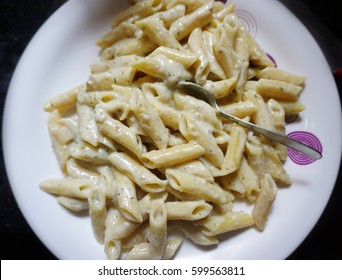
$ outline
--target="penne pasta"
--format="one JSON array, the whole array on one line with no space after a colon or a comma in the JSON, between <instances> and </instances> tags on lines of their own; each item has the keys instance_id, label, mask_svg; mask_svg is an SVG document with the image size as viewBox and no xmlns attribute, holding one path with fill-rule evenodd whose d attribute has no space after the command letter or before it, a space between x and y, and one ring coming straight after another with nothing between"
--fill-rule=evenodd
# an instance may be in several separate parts
<instances>
[{"instance_id":1,"label":"penne pasta","mask_svg":"<svg viewBox=\"0 0 342 280\"><path fill-rule=\"evenodd\" d=\"M238 126L233 126L230 133L230 139L229 137L228 147L226 152L224 161L222 167L222 176L229 174L233 172L234 172L240 168L241 162L245 148L246 138L246 133L244 129Z\"/></svg>"},{"instance_id":2,"label":"penne pasta","mask_svg":"<svg viewBox=\"0 0 342 280\"><path fill-rule=\"evenodd\" d=\"M132 93L134 99L133 112L136 116L141 128L146 132L148 136L150 136L155 145L160 149L165 149L168 144L169 133L167 129L161 119L159 115L154 108L148 101L142 91L137 90Z\"/></svg>"},{"instance_id":3,"label":"penne pasta","mask_svg":"<svg viewBox=\"0 0 342 280\"><path fill-rule=\"evenodd\" d=\"M181 172L177 170L167 169L166 174L168 181L171 187L181 192L184 192L198 198L202 198L207 201L213 202L219 204L225 204L228 200L226 195L219 185L212 183L207 182L205 179L189 174Z\"/></svg>"},{"instance_id":4,"label":"penne pasta","mask_svg":"<svg viewBox=\"0 0 342 280\"><path fill-rule=\"evenodd\" d=\"M149 226L150 228L148 240L149 240L149 251L150 259L162 259L166 248L167 224L167 212L164 201L159 199L152 202L150 211L149 216Z\"/></svg>"},{"instance_id":5,"label":"penne pasta","mask_svg":"<svg viewBox=\"0 0 342 280\"><path fill-rule=\"evenodd\" d=\"M122 153L112 153L109 157L110 162L112 163L115 168L122 172L126 174L138 185L145 191L150 192L161 192L165 190L166 186L165 181L161 180L148 169L128 154Z\"/></svg>"},{"instance_id":6,"label":"penne pasta","mask_svg":"<svg viewBox=\"0 0 342 280\"><path fill-rule=\"evenodd\" d=\"M212 17L213 3L214 1L210 0L202 6L196 10L172 23L170 27L170 31L177 40L181 40L182 39L191 33L191 31L199 27L201 27L209 23Z\"/></svg>"},{"instance_id":7,"label":"penne pasta","mask_svg":"<svg viewBox=\"0 0 342 280\"><path fill-rule=\"evenodd\" d=\"M74 198L84 199L88 199L89 194L94 183L92 180L86 179L63 178L61 179L48 179L40 183L40 188L46 192L52 194Z\"/></svg>"},{"instance_id":8,"label":"penne pasta","mask_svg":"<svg viewBox=\"0 0 342 280\"><path fill-rule=\"evenodd\" d=\"M256 85L256 91L261 95L264 97L284 100L289 101L293 101L297 99L299 95L302 90L302 87L297 85L285 82L284 81L272 80L262 78L260 79L259 79Z\"/></svg>"},{"instance_id":9,"label":"penne pasta","mask_svg":"<svg viewBox=\"0 0 342 280\"><path fill-rule=\"evenodd\" d=\"M216 143L213 136L209 134L201 127L199 122L196 122L192 116L187 115L182 117L180 125L180 130L183 136L189 141L194 141L199 143L205 150L204 157L215 166L221 167L224 159L224 156L222 151Z\"/></svg>"},{"instance_id":10,"label":"penne pasta","mask_svg":"<svg viewBox=\"0 0 342 280\"><path fill-rule=\"evenodd\" d=\"M190 143L177 145L167 149L155 150L142 154L141 159L145 166L152 169L163 167L168 167L188 161L199 157L205 153L204 148L195 142L188 142Z\"/></svg>"},{"instance_id":11,"label":"penne pasta","mask_svg":"<svg viewBox=\"0 0 342 280\"><path fill-rule=\"evenodd\" d=\"M154 56L162 55L177 62L182 64L185 68L188 68L195 63L198 58L199 57L195 54L191 52L186 51L182 51L175 49L162 46L154 50L149 56L153 57Z\"/></svg>"},{"instance_id":12,"label":"penne pasta","mask_svg":"<svg viewBox=\"0 0 342 280\"><path fill-rule=\"evenodd\" d=\"M180 202L177 201L173 202L166 202L165 205L167 213L167 219L170 220L190 220L188 221L196 220L204 218L209 215L212 209L213 209L212 205L209 204L203 201L184 201Z\"/></svg>"},{"instance_id":13,"label":"penne pasta","mask_svg":"<svg viewBox=\"0 0 342 280\"><path fill-rule=\"evenodd\" d=\"M245 129L231 121L222 118L215 108L178 86L179 81L192 81L204 87L213 95L222 111L280 134L286 135L286 117L300 113L305 108L300 99L305 86L306 77L276 66L262 47L243 25L235 11L235 1L193 0L133 0L129 7L116 15L108 29L96 42L99 48L98 59L90 63L88 78L79 85L48 99L42 109L49 114L48 128L52 146L62 177L46 179L39 184L40 189L54 196L62 207L89 217L95 240L102 245L107 259L113 260L120 259L173 259L184 238L199 246L206 246L206 250L212 250L232 235L227 233L253 227L263 231L276 198L277 184L292 184L284 164L288 155L286 147ZM234 209L241 204L247 204L245 212Z\"/></svg>"},{"instance_id":14,"label":"penne pasta","mask_svg":"<svg viewBox=\"0 0 342 280\"><path fill-rule=\"evenodd\" d=\"M47 112L53 112L55 109L64 112L70 110L71 110L76 107L77 96L79 92L84 90L84 85L80 85L66 92L60 94L47 100L44 106L44 110Z\"/></svg>"},{"instance_id":15,"label":"penne pasta","mask_svg":"<svg viewBox=\"0 0 342 280\"><path fill-rule=\"evenodd\" d=\"M304 76L298 75L288 71L271 66L269 66L265 68L256 72L255 77L258 79L263 79L276 80L294 84L295 85L299 86L303 86L305 82L306 78Z\"/></svg>"},{"instance_id":16,"label":"penne pasta","mask_svg":"<svg viewBox=\"0 0 342 280\"><path fill-rule=\"evenodd\" d=\"M188 222L181 222L180 225L181 230L183 231L186 237L196 244L203 246L208 246L215 245L219 243L219 240L214 236L209 236L203 233L202 227Z\"/></svg>"},{"instance_id":17,"label":"penne pasta","mask_svg":"<svg viewBox=\"0 0 342 280\"><path fill-rule=\"evenodd\" d=\"M253 208L252 215L255 223L257 227L262 231L265 227L266 221L267 219L273 203L276 197L276 192L277 188L275 183L270 175L266 173L263 178L261 182L260 192L256 200L255 204Z\"/></svg>"},{"instance_id":18,"label":"penne pasta","mask_svg":"<svg viewBox=\"0 0 342 280\"><path fill-rule=\"evenodd\" d=\"M96 238L99 243L104 243L105 237L105 222L107 214L105 186L102 180L98 180L94 187L90 191L88 198L89 210L89 214L91 218L92 227Z\"/></svg>"},{"instance_id":19,"label":"penne pasta","mask_svg":"<svg viewBox=\"0 0 342 280\"><path fill-rule=\"evenodd\" d=\"M68 209L75 212L79 212L84 210L88 210L89 209L89 205L87 200L85 200L74 198L67 197L63 196L59 196L58 198L57 196L57 201L62 205Z\"/></svg>"},{"instance_id":20,"label":"penne pasta","mask_svg":"<svg viewBox=\"0 0 342 280\"><path fill-rule=\"evenodd\" d=\"M204 234L210 236L214 236L240 229L249 227L253 225L254 221L252 216L244 212L240 211L241 212L228 212L224 214L220 215L216 215L210 216L198 222L204 228L203 231Z\"/></svg>"},{"instance_id":21,"label":"penne pasta","mask_svg":"<svg viewBox=\"0 0 342 280\"><path fill-rule=\"evenodd\" d=\"M124 217L128 220L139 223L143 223L143 219L140 207L138 201L135 186L131 179L124 174L116 170L115 174L115 178L117 206L118 209Z\"/></svg>"}]
</instances>

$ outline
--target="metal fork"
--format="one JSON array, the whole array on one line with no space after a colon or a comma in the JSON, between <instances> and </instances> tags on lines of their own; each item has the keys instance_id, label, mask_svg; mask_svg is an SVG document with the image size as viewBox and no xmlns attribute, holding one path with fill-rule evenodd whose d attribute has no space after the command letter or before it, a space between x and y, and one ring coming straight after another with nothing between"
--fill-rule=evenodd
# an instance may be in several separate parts
<instances>
[{"instance_id":1,"label":"metal fork","mask_svg":"<svg viewBox=\"0 0 342 280\"><path fill-rule=\"evenodd\" d=\"M321 159L322 155L319 151L303 143L296 140L283 135L279 134L256 125L249 122L245 121L230 114L223 112L219 107L213 95L201 86L195 83L185 81L181 81L177 83L177 87L182 88L188 92L192 96L202 100L209 104L216 109L220 116L228 119L248 129L266 137L272 140L280 143L286 146L294 149L302 153L315 159Z\"/></svg>"}]
</instances>

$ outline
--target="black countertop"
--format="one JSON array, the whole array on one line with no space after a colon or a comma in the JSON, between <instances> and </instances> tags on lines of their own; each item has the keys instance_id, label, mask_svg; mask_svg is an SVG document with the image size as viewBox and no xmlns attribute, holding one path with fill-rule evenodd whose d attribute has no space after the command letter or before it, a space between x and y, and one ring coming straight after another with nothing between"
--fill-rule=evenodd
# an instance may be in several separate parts
<instances>
[{"instance_id":1,"label":"black countertop","mask_svg":"<svg viewBox=\"0 0 342 280\"><path fill-rule=\"evenodd\" d=\"M48 17L66 1L62 0L0 0L0 96L1 124L4 104L10 80L13 72L20 57L31 38ZM12 193L6 174L3 157L3 153L1 148L0 161L0 253L1 259L57 259L54 255L43 245L32 231L20 212ZM342 33L341 12L338 6L338 1L328 0L316 6L315 1L303 0L280 0L301 19L321 46L333 71L338 67L342 67ZM299 247L290 255L287 259L342 259L342 232L340 224L342 216L342 177L340 172L331 198L324 212L313 230ZM341 98L342 92L341 80L336 78Z\"/></svg>"}]
</instances>

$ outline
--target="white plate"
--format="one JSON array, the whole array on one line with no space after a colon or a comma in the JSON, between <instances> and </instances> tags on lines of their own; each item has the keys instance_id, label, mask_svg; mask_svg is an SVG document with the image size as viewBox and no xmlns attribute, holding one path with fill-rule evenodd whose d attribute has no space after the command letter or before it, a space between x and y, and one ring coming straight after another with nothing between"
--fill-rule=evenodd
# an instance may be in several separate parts
<instances>
[{"instance_id":1,"label":"white plate","mask_svg":"<svg viewBox=\"0 0 342 280\"><path fill-rule=\"evenodd\" d=\"M45 23L34 37L21 58L11 82L5 108L3 127L3 143L5 160L9 178L16 199L23 214L34 231L46 246L60 259L105 259L102 245L97 244L93 235L89 218L72 214L59 205L54 197L38 189L38 183L47 178L61 176L52 150L47 128L47 115L42 109L46 99L83 82L88 76L88 65L97 59L98 50L94 43L109 27L114 14L128 6L128 1L98 0L73 0L66 3ZM293 181L292 187L280 189L265 230L262 234L253 228L233 234L214 248L202 249L186 242L181 247L175 259L284 259L301 243L316 223L324 209L334 186L340 161L341 149L341 114L337 89L327 63L316 42L296 17L278 2L273 0L236 0L239 16L263 48L274 58L280 68L308 76L307 85L300 99L306 106L306 110L302 113L299 121L289 124L288 131L308 131L318 138L323 148L323 159L306 165L298 165L288 159L286 167Z\"/></svg>"}]
</instances>

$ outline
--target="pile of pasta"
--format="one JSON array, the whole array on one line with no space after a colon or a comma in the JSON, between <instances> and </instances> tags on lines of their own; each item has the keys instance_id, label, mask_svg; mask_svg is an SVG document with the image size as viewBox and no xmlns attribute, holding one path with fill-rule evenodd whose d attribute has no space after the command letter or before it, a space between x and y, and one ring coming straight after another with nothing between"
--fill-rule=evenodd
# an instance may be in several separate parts
<instances>
[{"instance_id":1,"label":"pile of pasta","mask_svg":"<svg viewBox=\"0 0 342 280\"><path fill-rule=\"evenodd\" d=\"M285 116L299 113L305 107L297 100L304 86L305 77L277 68L267 54L241 25L235 13L235 4L209 0L145 0L133 2L130 7L116 16L109 31L98 40L97 44L101 49L99 60L91 64L89 77L84 83L49 99L43 109L50 113L48 125L54 151L64 178L50 178L40 183L41 189L56 196L61 205L74 211L88 211L95 237L103 246L108 259L171 259L185 238L201 246L217 245L225 233L239 229L254 227L262 231L265 227L279 185L287 185L292 182L283 166L288 154L286 147L270 141L227 120L220 118L214 108L176 86L179 81L192 81L208 89L215 97L222 111L285 135ZM250 205L251 212L234 209L240 202ZM182 235L170 234L178 229Z\"/></svg>"}]
</instances>

